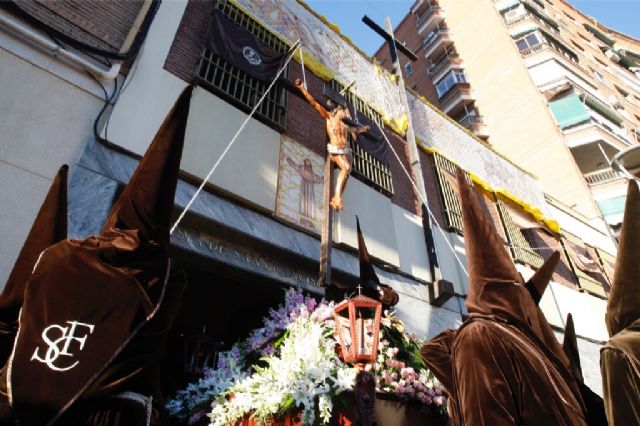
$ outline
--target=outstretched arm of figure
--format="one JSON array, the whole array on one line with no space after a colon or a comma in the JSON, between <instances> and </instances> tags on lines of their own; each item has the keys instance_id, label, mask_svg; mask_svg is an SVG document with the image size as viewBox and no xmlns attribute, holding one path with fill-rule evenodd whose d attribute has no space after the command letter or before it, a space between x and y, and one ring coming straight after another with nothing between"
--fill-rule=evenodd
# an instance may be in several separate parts
<instances>
[{"instance_id":1,"label":"outstretched arm of figure","mask_svg":"<svg viewBox=\"0 0 640 426\"><path fill-rule=\"evenodd\" d=\"M294 81L295 86L299 89L310 104L326 119L330 118L329 114L311 95L303 84L299 78Z\"/></svg>"}]
</instances>

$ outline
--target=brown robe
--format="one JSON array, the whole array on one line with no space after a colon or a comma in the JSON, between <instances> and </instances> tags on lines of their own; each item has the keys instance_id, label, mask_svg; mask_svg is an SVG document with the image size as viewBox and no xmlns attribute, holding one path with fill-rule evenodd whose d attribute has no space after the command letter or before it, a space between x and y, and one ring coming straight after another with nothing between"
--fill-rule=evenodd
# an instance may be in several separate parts
<instances>
[{"instance_id":1,"label":"brown robe","mask_svg":"<svg viewBox=\"0 0 640 426\"><path fill-rule=\"evenodd\" d=\"M466 303L470 316L457 331L441 334L422 348L423 360L446 386L451 398L450 413L453 423L459 425L586 425L584 407L576 382L569 368L569 363L545 318L531 296L491 222L487 220L480 205L460 170L457 175L461 196L469 276L469 291ZM443 375L449 369L449 378ZM446 355L450 350L450 360Z\"/></svg>"},{"instance_id":2,"label":"brown robe","mask_svg":"<svg viewBox=\"0 0 640 426\"><path fill-rule=\"evenodd\" d=\"M190 89L183 92L157 134L113 208L100 235L81 240L63 240L43 252L27 284L15 348L3 375L11 410L3 409L1 424L10 424L13 416L22 425L72 424L77 425L148 424L151 408L128 400L113 401L116 393L131 392L148 397L158 396L158 366L166 345L166 335L177 312L185 284L184 274L168 257L170 219L178 176L191 93Z\"/></svg>"},{"instance_id":3,"label":"brown robe","mask_svg":"<svg viewBox=\"0 0 640 426\"><path fill-rule=\"evenodd\" d=\"M640 288L638 284L640 277L640 192L636 181L629 181L626 203L612 286L607 307L606 324L611 337L601 350L601 366L606 414L610 425L640 425Z\"/></svg>"}]
</instances>

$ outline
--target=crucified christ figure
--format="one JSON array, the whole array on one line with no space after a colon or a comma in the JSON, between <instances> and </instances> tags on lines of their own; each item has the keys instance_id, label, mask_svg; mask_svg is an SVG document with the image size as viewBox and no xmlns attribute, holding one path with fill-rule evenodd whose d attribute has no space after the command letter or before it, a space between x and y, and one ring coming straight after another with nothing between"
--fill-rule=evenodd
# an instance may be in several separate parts
<instances>
[{"instance_id":1,"label":"crucified christ figure","mask_svg":"<svg viewBox=\"0 0 640 426\"><path fill-rule=\"evenodd\" d=\"M308 101L320 114L326 121L326 130L329 137L329 142L327 148L331 161L335 163L340 170L337 180L334 193L330 203L332 208L339 211L344 209L342 197L351 169L352 152L347 137L348 133L354 136L357 134L366 132L370 129L369 125L360 127L352 126L351 116L348 108L339 105L331 111L327 110L314 99L303 84L300 79L296 79L294 83Z\"/></svg>"}]
</instances>

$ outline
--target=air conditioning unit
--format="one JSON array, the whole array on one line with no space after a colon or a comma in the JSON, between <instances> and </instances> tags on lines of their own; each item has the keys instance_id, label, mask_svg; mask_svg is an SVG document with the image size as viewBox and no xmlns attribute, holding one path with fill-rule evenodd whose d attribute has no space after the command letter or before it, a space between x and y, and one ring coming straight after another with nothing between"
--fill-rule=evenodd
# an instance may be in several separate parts
<instances>
[{"instance_id":1,"label":"air conditioning unit","mask_svg":"<svg viewBox=\"0 0 640 426\"><path fill-rule=\"evenodd\" d=\"M610 95L609 100L610 105L615 109L622 109L624 108L620 100L614 95Z\"/></svg>"}]
</instances>

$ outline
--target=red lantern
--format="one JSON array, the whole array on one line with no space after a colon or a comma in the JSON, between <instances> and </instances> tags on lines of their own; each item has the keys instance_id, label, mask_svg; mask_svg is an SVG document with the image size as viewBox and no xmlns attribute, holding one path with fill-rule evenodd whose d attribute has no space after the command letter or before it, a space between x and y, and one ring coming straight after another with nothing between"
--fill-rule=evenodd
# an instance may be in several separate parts
<instances>
[{"instance_id":1,"label":"red lantern","mask_svg":"<svg viewBox=\"0 0 640 426\"><path fill-rule=\"evenodd\" d=\"M376 362L381 314L381 303L364 295L359 295L344 301L336 306L333 313L336 326L336 332L341 349L341 356L344 362L363 364Z\"/></svg>"}]
</instances>

